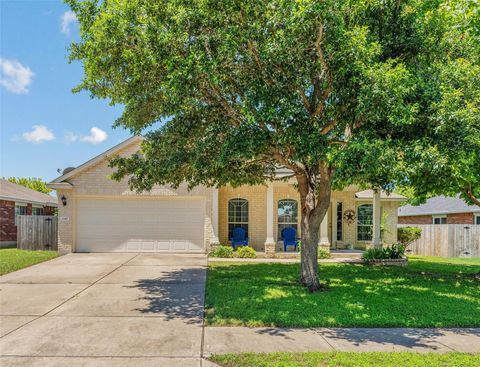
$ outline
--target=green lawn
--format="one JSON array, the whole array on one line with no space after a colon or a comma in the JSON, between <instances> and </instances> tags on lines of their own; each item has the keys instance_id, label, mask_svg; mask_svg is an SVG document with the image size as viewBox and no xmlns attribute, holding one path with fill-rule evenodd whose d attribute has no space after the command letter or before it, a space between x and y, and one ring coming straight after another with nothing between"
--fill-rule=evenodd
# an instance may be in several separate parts
<instances>
[{"instance_id":1,"label":"green lawn","mask_svg":"<svg viewBox=\"0 0 480 367\"><path fill-rule=\"evenodd\" d=\"M208 325L225 326L230 325L296 327L480 327L480 259L445 259L418 257L411 257L407 267L372 267L361 265L322 263L319 270L322 282L328 286L328 291L309 293L298 283L299 264L259 263L210 263L208 271L206 301L206 320Z\"/></svg>"},{"instance_id":2,"label":"green lawn","mask_svg":"<svg viewBox=\"0 0 480 367\"><path fill-rule=\"evenodd\" d=\"M221 355L211 357L211 360L225 367L248 367L252 366L261 367L365 367L369 366L382 367L395 367L399 366L406 367L476 367L480 365L480 355L476 355L460 353L434 354L421 354L404 352L400 353L380 353L326 352L309 352L307 353L283 353L257 354L249 353L233 355Z\"/></svg>"},{"instance_id":3,"label":"green lawn","mask_svg":"<svg viewBox=\"0 0 480 367\"><path fill-rule=\"evenodd\" d=\"M38 263L55 258L55 257L59 256L57 252L51 251L32 251L13 249L0 249L0 275L6 274L32 265Z\"/></svg>"}]
</instances>

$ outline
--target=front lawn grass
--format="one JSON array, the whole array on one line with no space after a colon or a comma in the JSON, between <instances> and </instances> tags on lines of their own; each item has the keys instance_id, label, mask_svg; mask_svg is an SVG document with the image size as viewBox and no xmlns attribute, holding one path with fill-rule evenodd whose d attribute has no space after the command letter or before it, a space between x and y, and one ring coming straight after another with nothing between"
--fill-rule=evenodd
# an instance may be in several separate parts
<instances>
[{"instance_id":1,"label":"front lawn grass","mask_svg":"<svg viewBox=\"0 0 480 367\"><path fill-rule=\"evenodd\" d=\"M405 267L376 267L363 265L322 263L319 267L321 281L328 286L328 291L310 293L298 283L299 264L261 263L211 263L208 270L206 299L206 321L208 325L221 326L241 326L258 327L265 326L288 327L480 327L480 259L444 259L417 257L409 258L409 265Z\"/></svg>"},{"instance_id":2,"label":"front lawn grass","mask_svg":"<svg viewBox=\"0 0 480 367\"><path fill-rule=\"evenodd\" d=\"M31 251L15 249L0 249L0 276L26 267L48 260L52 259L60 255L54 251Z\"/></svg>"},{"instance_id":3,"label":"front lawn grass","mask_svg":"<svg viewBox=\"0 0 480 367\"><path fill-rule=\"evenodd\" d=\"M395 367L399 366L406 367L476 367L480 365L480 355L467 354L463 353L430 354L420 354L407 352L397 353L382 353L378 352L370 353L338 352L308 352L304 353L282 353L256 354L250 353L221 355L213 356L209 359L225 367L248 367L252 366L261 367L365 367L369 366L382 367Z\"/></svg>"}]
</instances>

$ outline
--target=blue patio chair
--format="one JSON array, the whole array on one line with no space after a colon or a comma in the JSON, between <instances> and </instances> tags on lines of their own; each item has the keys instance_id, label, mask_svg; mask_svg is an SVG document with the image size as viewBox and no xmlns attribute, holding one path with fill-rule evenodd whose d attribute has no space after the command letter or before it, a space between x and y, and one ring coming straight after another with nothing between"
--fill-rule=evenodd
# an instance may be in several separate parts
<instances>
[{"instance_id":1,"label":"blue patio chair","mask_svg":"<svg viewBox=\"0 0 480 367\"><path fill-rule=\"evenodd\" d=\"M237 245L238 246L248 246L248 239L246 236L246 230L240 227L237 227L233 229L233 236L231 239L233 249L235 249Z\"/></svg>"},{"instance_id":2,"label":"blue patio chair","mask_svg":"<svg viewBox=\"0 0 480 367\"><path fill-rule=\"evenodd\" d=\"M282 230L281 235L284 245L284 249L285 253L287 250L287 246L294 246L295 251L297 250L298 240L296 236L296 231L295 229L291 227L287 227Z\"/></svg>"}]
</instances>

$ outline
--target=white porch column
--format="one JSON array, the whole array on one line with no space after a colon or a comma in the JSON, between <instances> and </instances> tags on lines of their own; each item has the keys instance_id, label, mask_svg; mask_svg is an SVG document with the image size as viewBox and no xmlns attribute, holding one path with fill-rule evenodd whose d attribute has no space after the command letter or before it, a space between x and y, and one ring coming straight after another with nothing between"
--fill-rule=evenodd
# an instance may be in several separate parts
<instances>
[{"instance_id":1,"label":"white porch column","mask_svg":"<svg viewBox=\"0 0 480 367\"><path fill-rule=\"evenodd\" d=\"M268 256L274 256L276 243L275 242L273 228L274 203L273 186L270 182L267 189L267 198L266 202L267 208L267 214L266 223L267 237L265 243L265 251Z\"/></svg>"},{"instance_id":2,"label":"white porch column","mask_svg":"<svg viewBox=\"0 0 480 367\"><path fill-rule=\"evenodd\" d=\"M330 247L330 242L328 236L328 209L321 223L320 229L319 246L326 247Z\"/></svg>"},{"instance_id":3,"label":"white porch column","mask_svg":"<svg viewBox=\"0 0 480 367\"><path fill-rule=\"evenodd\" d=\"M373 189L373 224L372 245L376 248L381 247L381 189Z\"/></svg>"},{"instance_id":4,"label":"white porch column","mask_svg":"<svg viewBox=\"0 0 480 367\"><path fill-rule=\"evenodd\" d=\"M212 195L212 211L211 220L212 228L211 239L210 241L211 245L216 245L220 244L220 242L218 236L218 225L219 207L218 188L213 188Z\"/></svg>"}]
</instances>

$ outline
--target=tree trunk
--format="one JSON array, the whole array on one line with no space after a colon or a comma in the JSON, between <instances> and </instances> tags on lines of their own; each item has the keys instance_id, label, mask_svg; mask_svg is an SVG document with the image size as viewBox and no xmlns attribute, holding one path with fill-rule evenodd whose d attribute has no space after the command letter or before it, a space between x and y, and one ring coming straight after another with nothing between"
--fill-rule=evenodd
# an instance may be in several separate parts
<instances>
[{"instance_id":1,"label":"tree trunk","mask_svg":"<svg viewBox=\"0 0 480 367\"><path fill-rule=\"evenodd\" d=\"M326 168L321 176L317 190L311 179L304 175L297 176L302 211L301 212L301 272L300 279L303 285L305 285L310 292L315 292L321 288L318 273L318 243L320 226L323 219L327 213L330 202L331 192L331 172Z\"/></svg>"}]
</instances>

